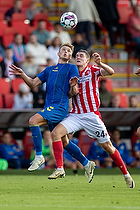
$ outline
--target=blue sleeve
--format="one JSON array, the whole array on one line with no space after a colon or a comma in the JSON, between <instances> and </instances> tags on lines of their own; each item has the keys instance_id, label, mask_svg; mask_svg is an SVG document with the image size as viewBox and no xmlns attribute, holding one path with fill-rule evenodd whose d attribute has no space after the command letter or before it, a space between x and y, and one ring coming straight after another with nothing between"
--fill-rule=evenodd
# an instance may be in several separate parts
<instances>
[{"instance_id":1,"label":"blue sleeve","mask_svg":"<svg viewBox=\"0 0 140 210\"><path fill-rule=\"evenodd\" d=\"M76 76L78 79L79 77L79 73L78 69L76 65L71 64L70 76L69 74L70 78Z\"/></svg>"},{"instance_id":2,"label":"blue sleeve","mask_svg":"<svg viewBox=\"0 0 140 210\"><path fill-rule=\"evenodd\" d=\"M36 76L42 81L42 83L46 82L46 73L48 69L48 67L46 68Z\"/></svg>"}]
</instances>

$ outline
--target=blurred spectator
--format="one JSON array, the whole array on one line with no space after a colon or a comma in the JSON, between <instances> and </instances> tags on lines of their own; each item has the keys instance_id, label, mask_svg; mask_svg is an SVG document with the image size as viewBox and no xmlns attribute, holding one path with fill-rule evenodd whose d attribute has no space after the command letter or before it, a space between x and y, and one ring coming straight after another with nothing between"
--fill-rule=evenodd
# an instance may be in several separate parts
<instances>
[{"instance_id":1,"label":"blurred spectator","mask_svg":"<svg viewBox=\"0 0 140 210\"><path fill-rule=\"evenodd\" d=\"M30 165L30 160L28 160L24 159L24 152L21 150L20 149L17 145L12 139L11 133L10 133L7 131L3 133L2 137L1 141L2 139L2 144L0 144L0 154L1 158L2 158L8 161L8 165L10 168L19 169L24 168L28 168Z\"/></svg>"},{"instance_id":2,"label":"blurred spectator","mask_svg":"<svg viewBox=\"0 0 140 210\"><path fill-rule=\"evenodd\" d=\"M51 167L55 167L55 161L53 153L52 144L52 139L51 134L48 128L44 130L42 134L42 155L44 156L45 160L45 166ZM35 153L36 152L32 151L31 158L32 161L34 158Z\"/></svg>"},{"instance_id":3,"label":"blurred spectator","mask_svg":"<svg viewBox=\"0 0 140 210\"><path fill-rule=\"evenodd\" d=\"M134 108L138 108L139 106L138 99L136 95L130 95L129 98L129 107Z\"/></svg>"},{"instance_id":4,"label":"blurred spectator","mask_svg":"<svg viewBox=\"0 0 140 210\"><path fill-rule=\"evenodd\" d=\"M33 30L33 35L34 33L37 37L37 41L41 44L45 44L43 45L48 46L51 44L50 35L48 31L46 29L46 24L45 20L40 20L39 19L37 28L34 32Z\"/></svg>"},{"instance_id":5,"label":"blurred spectator","mask_svg":"<svg viewBox=\"0 0 140 210\"><path fill-rule=\"evenodd\" d=\"M35 87L32 89L33 99L33 108L43 108L45 103L45 92L42 87L42 85L40 86Z\"/></svg>"},{"instance_id":6,"label":"blurred spectator","mask_svg":"<svg viewBox=\"0 0 140 210\"><path fill-rule=\"evenodd\" d=\"M8 47L5 49L5 55L4 59L0 62L0 66L1 76L3 77L7 77L11 79L14 79L15 77L15 75L10 75L9 71L9 67L12 63L13 64L17 66L17 64L13 58L13 52L12 48Z\"/></svg>"},{"instance_id":7,"label":"blurred spectator","mask_svg":"<svg viewBox=\"0 0 140 210\"><path fill-rule=\"evenodd\" d=\"M28 43L26 45L26 53L28 53L32 54L32 55L34 58L34 63L37 65L45 65L47 64L48 52L48 51L44 44L40 44L37 40L37 36L34 34L30 34Z\"/></svg>"},{"instance_id":8,"label":"blurred spectator","mask_svg":"<svg viewBox=\"0 0 140 210\"><path fill-rule=\"evenodd\" d=\"M23 35L19 33L15 34L14 37L13 43L11 43L9 47L11 47L13 51L14 60L18 63L19 67L21 65L25 58L25 46L23 42Z\"/></svg>"},{"instance_id":9,"label":"blurred spectator","mask_svg":"<svg viewBox=\"0 0 140 210\"><path fill-rule=\"evenodd\" d=\"M75 1L71 1L69 5L68 11L72 11L77 15L78 19L78 23L76 27L76 33L84 34L86 37L87 44L87 48L91 47L92 45L91 34L92 28L92 24L93 22L97 22L99 23L101 22L96 8L92 0L73 0ZM84 39L84 36L83 37Z\"/></svg>"},{"instance_id":10,"label":"blurred spectator","mask_svg":"<svg viewBox=\"0 0 140 210\"><path fill-rule=\"evenodd\" d=\"M76 33L78 34L75 34L74 38L74 42L72 44L74 47L73 57L75 58L76 53L81 49L87 49L86 45L83 40L82 35L80 33Z\"/></svg>"},{"instance_id":11,"label":"blurred spectator","mask_svg":"<svg viewBox=\"0 0 140 210\"><path fill-rule=\"evenodd\" d=\"M83 167L79 161L78 161L74 158L64 149L63 151L63 155L64 163L65 167L73 169L73 171L74 175L78 174L78 169L83 169ZM78 139L74 137L73 138L73 134L68 134L68 136L69 140L76 144L77 146L78 144Z\"/></svg>"},{"instance_id":12,"label":"blurred spectator","mask_svg":"<svg viewBox=\"0 0 140 210\"><path fill-rule=\"evenodd\" d=\"M104 151L102 147L99 144L97 140L95 140L91 145L89 152L87 156L88 159L91 160L95 161L97 168L102 167L112 168L112 162L113 162L112 160L106 151Z\"/></svg>"},{"instance_id":13,"label":"blurred spectator","mask_svg":"<svg viewBox=\"0 0 140 210\"><path fill-rule=\"evenodd\" d=\"M52 41L52 45L49 46L48 49L49 58L52 59L55 65L58 63L58 59L59 57L58 56L59 48L61 44L60 38L59 37L55 37Z\"/></svg>"},{"instance_id":14,"label":"blurred spectator","mask_svg":"<svg viewBox=\"0 0 140 210\"><path fill-rule=\"evenodd\" d=\"M37 6L37 3L35 1L31 1L29 7L26 11L26 18L30 21L30 25L33 25L33 22L35 14L39 13L40 12Z\"/></svg>"},{"instance_id":15,"label":"blurred spectator","mask_svg":"<svg viewBox=\"0 0 140 210\"><path fill-rule=\"evenodd\" d=\"M136 41L137 46L135 52L135 57L140 58L140 5L135 5L134 9L135 13L134 14L130 16L127 29L131 36L131 38L135 43Z\"/></svg>"},{"instance_id":16,"label":"blurred spectator","mask_svg":"<svg viewBox=\"0 0 140 210\"><path fill-rule=\"evenodd\" d=\"M54 31L53 29L50 33L50 37L52 41L55 37L59 37L61 42L61 44L68 43L72 43L71 38L68 32L64 30L64 29L61 25L60 23L55 23L54 26Z\"/></svg>"},{"instance_id":17,"label":"blurred spectator","mask_svg":"<svg viewBox=\"0 0 140 210\"><path fill-rule=\"evenodd\" d=\"M99 92L100 100L100 107L109 107L109 106L111 102L112 95L107 89L107 83L105 79L102 79L100 82Z\"/></svg>"},{"instance_id":18,"label":"blurred spectator","mask_svg":"<svg viewBox=\"0 0 140 210\"><path fill-rule=\"evenodd\" d=\"M7 160L0 158L0 170L7 170L8 168L8 164Z\"/></svg>"},{"instance_id":19,"label":"blurred spectator","mask_svg":"<svg viewBox=\"0 0 140 210\"><path fill-rule=\"evenodd\" d=\"M122 142L120 134L120 131L118 129L114 129L111 133L111 139L113 144L115 148L117 148L122 158L126 165L133 167L136 167L136 163L135 158L130 156L129 153L129 152L125 143L123 142Z\"/></svg>"},{"instance_id":20,"label":"blurred spectator","mask_svg":"<svg viewBox=\"0 0 140 210\"><path fill-rule=\"evenodd\" d=\"M134 152L134 155L136 159L137 167L140 168L140 139L138 139L134 144L133 148Z\"/></svg>"},{"instance_id":21,"label":"blurred spectator","mask_svg":"<svg viewBox=\"0 0 140 210\"><path fill-rule=\"evenodd\" d=\"M27 75L28 76L32 78L34 78L37 74L38 65L34 63L34 58L32 54L30 53L26 53L24 62L22 63L21 67L22 69Z\"/></svg>"},{"instance_id":22,"label":"blurred spectator","mask_svg":"<svg viewBox=\"0 0 140 210\"><path fill-rule=\"evenodd\" d=\"M15 94L14 98L14 102L13 109L16 110L30 108L34 107L33 106L33 95L30 91L30 89L25 83L21 83L19 87L18 93Z\"/></svg>"},{"instance_id":23,"label":"blurred spectator","mask_svg":"<svg viewBox=\"0 0 140 210\"><path fill-rule=\"evenodd\" d=\"M111 99L111 103L110 103L109 107L116 108L120 108L120 105L121 99L119 94L113 94Z\"/></svg>"},{"instance_id":24,"label":"blurred spectator","mask_svg":"<svg viewBox=\"0 0 140 210\"><path fill-rule=\"evenodd\" d=\"M107 30L109 34L110 44L112 52L114 51L115 39L115 34L114 27L116 27L118 23L119 17L116 7L117 0L105 0L107 1L101 0L93 0L93 1L95 4L101 20L103 25ZM101 39L100 31L100 27L95 23L95 29L97 40L100 41Z\"/></svg>"},{"instance_id":25,"label":"blurred spectator","mask_svg":"<svg viewBox=\"0 0 140 210\"><path fill-rule=\"evenodd\" d=\"M54 61L52 59L48 58L47 61L47 66L51 66L55 65Z\"/></svg>"},{"instance_id":26,"label":"blurred spectator","mask_svg":"<svg viewBox=\"0 0 140 210\"><path fill-rule=\"evenodd\" d=\"M10 24L11 26L11 20L13 13L21 13L22 11L22 0L15 0L14 2L14 6L6 11L5 16L5 20L7 20L9 26Z\"/></svg>"}]
</instances>

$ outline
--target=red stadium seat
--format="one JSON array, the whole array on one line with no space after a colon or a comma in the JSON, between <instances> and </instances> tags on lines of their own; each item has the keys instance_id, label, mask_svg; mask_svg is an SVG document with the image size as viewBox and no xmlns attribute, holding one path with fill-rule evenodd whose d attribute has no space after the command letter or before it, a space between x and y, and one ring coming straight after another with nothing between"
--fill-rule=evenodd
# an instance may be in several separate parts
<instances>
[{"instance_id":1,"label":"red stadium seat","mask_svg":"<svg viewBox=\"0 0 140 210\"><path fill-rule=\"evenodd\" d=\"M24 154L26 159L30 159L32 150L33 150L34 146L33 144L32 135L31 131L26 131L24 136L23 139L23 146Z\"/></svg>"},{"instance_id":2,"label":"red stadium seat","mask_svg":"<svg viewBox=\"0 0 140 210\"><path fill-rule=\"evenodd\" d=\"M21 34L25 37L27 36L27 32L28 30L29 24L27 24L22 20L16 21L18 20L12 20L11 23L12 26L17 29L17 32Z\"/></svg>"},{"instance_id":3,"label":"red stadium seat","mask_svg":"<svg viewBox=\"0 0 140 210\"><path fill-rule=\"evenodd\" d=\"M4 108L3 97L4 96L0 95L0 109Z\"/></svg>"},{"instance_id":4,"label":"red stadium seat","mask_svg":"<svg viewBox=\"0 0 140 210\"><path fill-rule=\"evenodd\" d=\"M127 94L123 93L119 93L120 97L120 107L124 108L128 107L128 98Z\"/></svg>"},{"instance_id":5,"label":"red stadium seat","mask_svg":"<svg viewBox=\"0 0 140 210\"><path fill-rule=\"evenodd\" d=\"M26 14L24 13L13 13L12 17L12 21L22 21L20 20L24 21L26 18Z\"/></svg>"},{"instance_id":6,"label":"red stadium seat","mask_svg":"<svg viewBox=\"0 0 140 210\"><path fill-rule=\"evenodd\" d=\"M5 108L12 108L14 103L14 95L16 94L12 93L8 93L10 94L5 94L4 97L4 102Z\"/></svg>"},{"instance_id":7,"label":"red stadium seat","mask_svg":"<svg viewBox=\"0 0 140 210\"><path fill-rule=\"evenodd\" d=\"M78 139L79 139L78 144L78 145L85 156L86 155L87 155L89 151L91 145L94 140L94 139L89 137L83 129L82 131L80 131Z\"/></svg>"},{"instance_id":8,"label":"red stadium seat","mask_svg":"<svg viewBox=\"0 0 140 210\"><path fill-rule=\"evenodd\" d=\"M10 93L11 89L10 80L9 78L0 78L0 94L6 94Z\"/></svg>"},{"instance_id":9,"label":"red stadium seat","mask_svg":"<svg viewBox=\"0 0 140 210\"><path fill-rule=\"evenodd\" d=\"M17 33L17 29L11 26L12 27L6 27L4 30L3 37L2 35L2 40L4 47L8 47L13 41L15 33Z\"/></svg>"},{"instance_id":10,"label":"red stadium seat","mask_svg":"<svg viewBox=\"0 0 140 210\"><path fill-rule=\"evenodd\" d=\"M46 23L46 29L49 31L53 30L55 28L53 26L48 19L48 15L45 13L37 13L34 18L33 26L37 27L37 22L40 20L44 20Z\"/></svg>"},{"instance_id":11,"label":"red stadium seat","mask_svg":"<svg viewBox=\"0 0 140 210\"><path fill-rule=\"evenodd\" d=\"M22 82L23 83L25 82L21 79L23 78L16 78L12 80L11 83L12 91L15 93L17 93L19 88L19 86Z\"/></svg>"}]
</instances>

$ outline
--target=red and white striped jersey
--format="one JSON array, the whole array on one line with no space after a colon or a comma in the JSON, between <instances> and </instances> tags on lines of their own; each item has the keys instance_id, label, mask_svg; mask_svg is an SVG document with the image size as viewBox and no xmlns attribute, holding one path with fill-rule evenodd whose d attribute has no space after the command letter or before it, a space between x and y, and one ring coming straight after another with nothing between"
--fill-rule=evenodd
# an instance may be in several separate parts
<instances>
[{"instance_id":1,"label":"red and white striped jersey","mask_svg":"<svg viewBox=\"0 0 140 210\"><path fill-rule=\"evenodd\" d=\"M71 113L77 113L77 114L93 112L99 115L100 115L98 110L99 108L100 103L99 94L99 90L98 86L99 76L102 76L101 72L101 68L98 67L94 65L93 66L89 65L81 72L79 72L79 94L73 97L72 104L72 108Z\"/></svg>"}]
</instances>

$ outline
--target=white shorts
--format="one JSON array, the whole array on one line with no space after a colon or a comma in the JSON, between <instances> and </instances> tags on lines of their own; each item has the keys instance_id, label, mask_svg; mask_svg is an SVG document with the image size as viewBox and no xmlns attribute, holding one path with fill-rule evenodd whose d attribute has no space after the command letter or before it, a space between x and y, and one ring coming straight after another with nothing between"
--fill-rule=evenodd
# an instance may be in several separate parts
<instances>
[{"instance_id":1,"label":"white shorts","mask_svg":"<svg viewBox=\"0 0 140 210\"><path fill-rule=\"evenodd\" d=\"M88 136L94 138L96 138L99 142L100 143L104 143L109 141L110 139L110 137L105 126L103 122L99 117L99 116L94 113L95 112L92 112L88 113L84 113L80 114L70 113L65 119L60 122L66 129L68 134L69 133L75 132L81 130L85 130Z\"/></svg>"}]
</instances>

